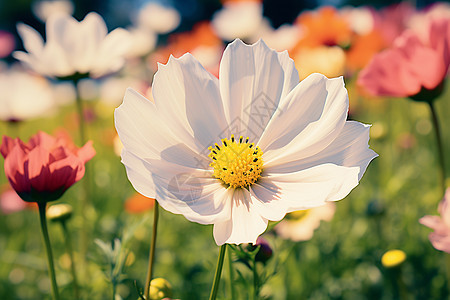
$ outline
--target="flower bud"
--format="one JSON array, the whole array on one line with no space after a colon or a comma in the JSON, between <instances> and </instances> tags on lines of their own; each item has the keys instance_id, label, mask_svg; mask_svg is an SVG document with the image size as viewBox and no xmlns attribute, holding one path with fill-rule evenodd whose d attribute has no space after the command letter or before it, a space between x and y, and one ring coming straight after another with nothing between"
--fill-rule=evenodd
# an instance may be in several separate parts
<instances>
[{"instance_id":1,"label":"flower bud","mask_svg":"<svg viewBox=\"0 0 450 300\"><path fill-rule=\"evenodd\" d=\"M55 222L60 221L60 222L68 220L72 215L73 210L71 205L63 203L59 204L52 205L48 208L46 213L48 219Z\"/></svg>"},{"instance_id":2,"label":"flower bud","mask_svg":"<svg viewBox=\"0 0 450 300\"><path fill-rule=\"evenodd\" d=\"M393 268L398 266L402 264L406 259L406 255L404 251L395 249L394 250L390 250L388 251L382 256L381 261L383 266L387 268Z\"/></svg>"},{"instance_id":3,"label":"flower bud","mask_svg":"<svg viewBox=\"0 0 450 300\"><path fill-rule=\"evenodd\" d=\"M151 281L150 285L149 294L149 299L152 300L160 300L166 298L171 298L172 294L172 287L171 285L166 279L162 278L156 278Z\"/></svg>"}]
</instances>

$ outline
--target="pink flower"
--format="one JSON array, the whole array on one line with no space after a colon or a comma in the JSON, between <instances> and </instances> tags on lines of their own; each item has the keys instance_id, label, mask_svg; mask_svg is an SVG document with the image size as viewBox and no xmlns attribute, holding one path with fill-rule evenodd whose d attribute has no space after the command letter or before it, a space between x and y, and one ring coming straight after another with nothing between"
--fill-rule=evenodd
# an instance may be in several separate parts
<instances>
[{"instance_id":1,"label":"pink flower","mask_svg":"<svg viewBox=\"0 0 450 300\"><path fill-rule=\"evenodd\" d=\"M428 36L428 40L422 41L417 34L410 31L405 31L400 37L396 39L392 48L386 50L376 55L365 69L361 71L358 80L358 84L363 87L370 93L376 96L411 97L416 100L427 101L434 99L442 90L442 86L449 67L450 57L450 19L443 19L439 20L434 20L431 24Z\"/></svg>"},{"instance_id":2,"label":"pink flower","mask_svg":"<svg viewBox=\"0 0 450 300\"><path fill-rule=\"evenodd\" d=\"M435 231L429 234L429 239L435 249L449 253L450 253L450 207L449 203L450 199L450 188L447 188L446 192L443 199L439 204L438 209L440 216L434 216L428 215L423 217L418 221L422 224L434 230Z\"/></svg>"},{"instance_id":3,"label":"pink flower","mask_svg":"<svg viewBox=\"0 0 450 300\"><path fill-rule=\"evenodd\" d=\"M8 184L6 189L0 189L0 212L3 214L9 214L20 211L24 210L27 206L27 203L21 200L21 199L14 190L9 187L9 185Z\"/></svg>"},{"instance_id":4,"label":"pink flower","mask_svg":"<svg viewBox=\"0 0 450 300\"><path fill-rule=\"evenodd\" d=\"M95 154L91 141L85 144L82 148L78 148L65 136L53 137L43 132L39 132L26 143L22 142L19 138L13 139L4 135L3 141L0 147L0 152L5 159L4 167L6 175L11 185L17 193L24 201L33 202L46 202L58 199L71 186L82 178L85 172L85 163L92 158Z\"/></svg>"}]
</instances>

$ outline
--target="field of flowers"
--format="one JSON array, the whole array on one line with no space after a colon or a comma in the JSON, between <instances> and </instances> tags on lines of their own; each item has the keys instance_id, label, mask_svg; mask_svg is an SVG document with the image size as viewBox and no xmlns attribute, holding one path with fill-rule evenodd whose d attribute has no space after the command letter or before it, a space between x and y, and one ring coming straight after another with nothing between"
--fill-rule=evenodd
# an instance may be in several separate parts
<instances>
[{"instance_id":1,"label":"field of flowers","mask_svg":"<svg viewBox=\"0 0 450 300\"><path fill-rule=\"evenodd\" d=\"M294 22L273 28L260 1L224 1L210 19L195 23L190 31L181 31L183 15L172 7L150 2L129 16L128 28L110 28L100 14L91 12L79 19L72 17L76 3L60 0L36 2L31 9L43 27L35 29L25 22L17 24L17 33L0 29L0 154L0 274L0 299L322 299L447 299L450 293L450 196L448 172L450 165L450 91L446 85L450 56L450 5L441 2L419 9L406 2L381 8L324 6L300 12Z\"/></svg>"}]
</instances>

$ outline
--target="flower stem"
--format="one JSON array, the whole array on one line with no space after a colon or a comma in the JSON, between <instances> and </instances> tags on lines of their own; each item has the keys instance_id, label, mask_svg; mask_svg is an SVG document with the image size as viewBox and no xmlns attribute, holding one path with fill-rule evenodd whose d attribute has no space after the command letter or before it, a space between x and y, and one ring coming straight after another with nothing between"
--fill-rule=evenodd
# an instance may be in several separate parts
<instances>
[{"instance_id":1,"label":"flower stem","mask_svg":"<svg viewBox=\"0 0 450 300\"><path fill-rule=\"evenodd\" d=\"M450 254L448 253L444 253L445 257L445 261L447 277L447 287L450 292Z\"/></svg>"},{"instance_id":2,"label":"flower stem","mask_svg":"<svg viewBox=\"0 0 450 300\"><path fill-rule=\"evenodd\" d=\"M47 203L38 202L38 204L40 219L41 230L43 235L47 256L49 271L50 281L51 279L52 296L54 300L59 300L59 294L57 285L56 281L53 257L50 241L48 233L46 217L46 209Z\"/></svg>"},{"instance_id":3,"label":"flower stem","mask_svg":"<svg viewBox=\"0 0 450 300\"><path fill-rule=\"evenodd\" d=\"M221 276L224 259L225 254L226 250L227 244L223 244L220 249L220 251L216 269L215 273L214 280L210 295L209 300L215 300L217 295L219 285Z\"/></svg>"},{"instance_id":4,"label":"flower stem","mask_svg":"<svg viewBox=\"0 0 450 300\"><path fill-rule=\"evenodd\" d=\"M144 298L148 300L149 298L149 294L150 284L152 279L153 267L155 253L156 241L157 233L157 229L159 214L158 216L159 205L157 201L155 201L154 211L153 224L153 228L152 237L149 255L149 259L148 270L146 278L146 281L144 289Z\"/></svg>"},{"instance_id":5,"label":"flower stem","mask_svg":"<svg viewBox=\"0 0 450 300\"><path fill-rule=\"evenodd\" d=\"M60 222L63 230L65 243L66 246L66 250L70 258L71 264L71 271L73 279L73 283L74 295L75 299L80 299L80 295L77 277L75 267L75 263L74 259L72 241L70 232L67 227L66 220L64 220Z\"/></svg>"},{"instance_id":6,"label":"flower stem","mask_svg":"<svg viewBox=\"0 0 450 300\"><path fill-rule=\"evenodd\" d=\"M430 108L432 121L435 133L438 151L439 160L440 168L440 173L442 188L442 192L445 193L445 188L446 186L445 179L446 181L445 163L443 145L441 135L440 128L438 120L438 116L434 106L433 102L428 102Z\"/></svg>"},{"instance_id":7,"label":"flower stem","mask_svg":"<svg viewBox=\"0 0 450 300\"><path fill-rule=\"evenodd\" d=\"M90 199L90 181L91 175L90 169L87 164L85 167L85 174L83 182L83 189L81 189L80 204L81 215L83 219L81 226L80 241L80 255L81 259L80 263L81 271L82 269L83 278L89 278L89 272L86 259L90 233L88 224L89 206L88 200ZM82 147L86 142L86 131L84 115L83 102L78 86L79 80L78 78L74 78L73 81L76 97L76 103L78 115L79 125L79 133L81 145Z\"/></svg>"},{"instance_id":8,"label":"flower stem","mask_svg":"<svg viewBox=\"0 0 450 300\"><path fill-rule=\"evenodd\" d=\"M84 115L83 103L82 100L78 86L79 81L75 79L73 82L75 90L76 98L76 103L79 121L79 132L81 145L84 145L86 142L86 133Z\"/></svg>"},{"instance_id":9,"label":"flower stem","mask_svg":"<svg viewBox=\"0 0 450 300\"><path fill-rule=\"evenodd\" d=\"M227 256L228 261L229 277L229 289L231 297L231 299L235 299L234 279L234 271L232 257L231 253L231 249L229 249Z\"/></svg>"},{"instance_id":10,"label":"flower stem","mask_svg":"<svg viewBox=\"0 0 450 300\"><path fill-rule=\"evenodd\" d=\"M253 267L252 265L253 273L253 300L257 300L259 295L259 280L257 272L257 266L256 261L254 256L253 258Z\"/></svg>"}]
</instances>

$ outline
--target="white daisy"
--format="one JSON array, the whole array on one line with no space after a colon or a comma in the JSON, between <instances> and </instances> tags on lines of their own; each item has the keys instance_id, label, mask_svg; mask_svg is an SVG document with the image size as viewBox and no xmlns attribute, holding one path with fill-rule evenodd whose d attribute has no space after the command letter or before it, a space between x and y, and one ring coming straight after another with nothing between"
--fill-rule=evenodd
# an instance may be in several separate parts
<instances>
[{"instance_id":1,"label":"white daisy","mask_svg":"<svg viewBox=\"0 0 450 300\"><path fill-rule=\"evenodd\" d=\"M278 221L290 212L318 206L344 198L358 183L371 160L378 155L368 148L369 126L353 121L347 121L348 97L342 78L329 79L319 74L313 74L299 83L299 75L287 51L279 53L268 48L262 41L250 46L237 39L224 50L218 79L205 70L192 55L186 54L178 59L171 57L166 65L159 65L152 87L154 103L131 89L127 90L123 103L115 112L115 124L124 146L122 157L129 179L137 191L148 197L155 198L164 209L177 214L183 214L188 220L204 224L214 224L214 237L217 244L232 243L255 243L258 236L265 231L269 220Z\"/></svg>"},{"instance_id":2,"label":"white daisy","mask_svg":"<svg viewBox=\"0 0 450 300\"><path fill-rule=\"evenodd\" d=\"M66 14L55 14L50 16L46 23L46 44L40 34L30 27L22 23L18 24L17 28L27 52L17 51L13 53L14 57L27 65L36 72L42 75L52 77L65 77L80 74L98 77L117 71L121 68L124 62L124 56L127 52L131 42L129 34L125 29L117 28L108 34L107 28L101 16L96 13L91 12L80 22Z\"/></svg>"},{"instance_id":3,"label":"white daisy","mask_svg":"<svg viewBox=\"0 0 450 300\"><path fill-rule=\"evenodd\" d=\"M261 3L243 1L245 2L230 2L224 4L223 8L214 14L212 22L213 27L217 35L224 40L230 41L236 38L244 39L249 38L255 35L261 27L263 19L263 8Z\"/></svg>"},{"instance_id":4,"label":"white daisy","mask_svg":"<svg viewBox=\"0 0 450 300\"><path fill-rule=\"evenodd\" d=\"M7 121L23 121L48 115L56 110L56 99L51 84L44 77L33 75L17 68L12 68L0 71L0 120Z\"/></svg>"}]
</instances>

